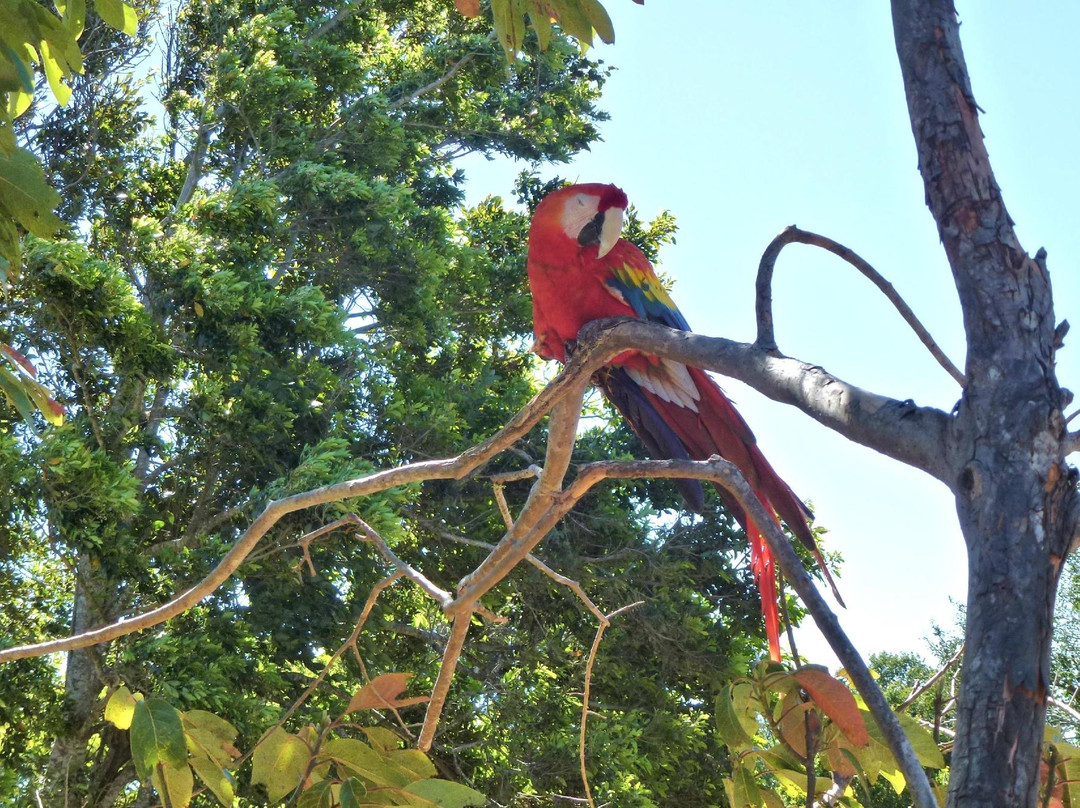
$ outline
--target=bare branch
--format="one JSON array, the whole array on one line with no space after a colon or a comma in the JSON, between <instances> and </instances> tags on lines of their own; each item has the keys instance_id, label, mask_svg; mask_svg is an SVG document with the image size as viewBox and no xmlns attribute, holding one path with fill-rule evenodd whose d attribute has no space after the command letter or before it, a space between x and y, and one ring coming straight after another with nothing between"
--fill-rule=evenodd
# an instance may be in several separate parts
<instances>
[{"instance_id":1,"label":"bare branch","mask_svg":"<svg viewBox=\"0 0 1080 808\"><path fill-rule=\"evenodd\" d=\"M595 808L587 773L586 760L586 748L587 720L589 709L592 674L599 646L604 632L614 617L644 603L644 600L625 605L608 615L600 614L600 619L587 661L584 677L581 720L579 732L579 756L580 770L587 801L590 808Z\"/></svg>"},{"instance_id":2,"label":"bare branch","mask_svg":"<svg viewBox=\"0 0 1080 808\"><path fill-rule=\"evenodd\" d=\"M442 711L446 701L460 655L463 649L471 620L471 613L459 613L454 618L437 679L431 695L421 732L417 742L417 748L426 753L430 750Z\"/></svg>"},{"instance_id":3,"label":"bare branch","mask_svg":"<svg viewBox=\"0 0 1080 808\"><path fill-rule=\"evenodd\" d=\"M899 401L855 387L820 368L789 357L772 355L758 346L668 328L632 318L613 318L586 324L579 338L579 347L589 344L598 356L610 356L630 347L741 380L770 398L796 407L811 417L849 439L929 473L952 488L956 479L952 456L951 417L938 409L918 406L910 401Z\"/></svg>"},{"instance_id":4,"label":"bare branch","mask_svg":"<svg viewBox=\"0 0 1080 808\"><path fill-rule=\"evenodd\" d=\"M931 688L955 665L959 662L963 654L965 645L962 642L955 654L933 675L924 683L916 685L908 697L902 704L897 707L897 712L901 712L911 706L917 699Z\"/></svg>"},{"instance_id":5,"label":"bare branch","mask_svg":"<svg viewBox=\"0 0 1080 808\"><path fill-rule=\"evenodd\" d=\"M541 417L565 396L572 394L580 407L581 393L593 370L611 356L600 357L594 352L582 352L581 356L570 361L560 375L512 418L504 428L490 438L453 458L420 462L382 471L360 478L304 492L269 503L215 568L201 581L168 602L137 616L64 638L26 645L0 649L0 662L81 648L104 642L157 625L189 609L225 582L247 557L264 535L284 516L303 509L355 497L366 496L409 483L441 479L461 479L510 446L533 427Z\"/></svg>"},{"instance_id":6,"label":"bare branch","mask_svg":"<svg viewBox=\"0 0 1080 808\"><path fill-rule=\"evenodd\" d=\"M940 348L907 304L891 284L866 261L847 247L827 237L789 226L768 245L760 260L756 284L757 346L768 351L776 351L772 311L772 280L775 262L784 246L794 242L820 247L838 256L856 268L884 294L938 362L962 388L965 383L965 377Z\"/></svg>"}]
</instances>

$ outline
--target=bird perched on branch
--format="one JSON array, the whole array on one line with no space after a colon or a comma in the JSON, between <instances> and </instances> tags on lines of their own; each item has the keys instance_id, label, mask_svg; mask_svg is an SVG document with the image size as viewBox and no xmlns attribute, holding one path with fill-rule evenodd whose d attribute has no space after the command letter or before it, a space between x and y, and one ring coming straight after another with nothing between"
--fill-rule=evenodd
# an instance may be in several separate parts
<instances>
[{"instance_id":1,"label":"bird perched on branch","mask_svg":"<svg viewBox=\"0 0 1080 808\"><path fill-rule=\"evenodd\" d=\"M564 362L582 327L594 319L629 315L689 332L689 326L659 281L648 259L637 247L620 237L628 200L624 192L612 184L569 185L548 195L540 203L531 222L528 255L528 274L532 295L536 353L543 357ZM634 350L616 356L594 379L654 458L704 460L716 454L735 464L770 514L778 515L813 554L839 600L839 596L809 528L809 511L763 456L749 427L716 383L701 370ZM775 561L759 529L728 493L718 487L722 499L749 535L752 571L761 593L763 612L772 659L780 659ZM700 481L683 479L675 481L689 508L700 513L704 507L704 493Z\"/></svg>"}]
</instances>

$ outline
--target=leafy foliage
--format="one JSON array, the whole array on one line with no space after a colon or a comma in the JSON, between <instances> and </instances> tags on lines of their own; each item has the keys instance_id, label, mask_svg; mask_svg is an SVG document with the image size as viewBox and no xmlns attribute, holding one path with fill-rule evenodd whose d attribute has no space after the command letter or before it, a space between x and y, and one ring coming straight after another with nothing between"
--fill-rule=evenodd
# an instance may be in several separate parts
<instances>
[{"instance_id":1,"label":"leafy foliage","mask_svg":"<svg viewBox=\"0 0 1080 808\"><path fill-rule=\"evenodd\" d=\"M26 265L0 310L0 337L35 364L38 382L67 410L64 425L40 433L0 413L0 473L3 479L0 639L6 646L77 631L146 610L206 575L262 506L272 499L412 460L455 454L493 432L533 395L543 373L527 350L531 329L524 265L528 210L552 183L526 172L513 205L495 197L465 208L457 158L474 152L558 163L595 140L604 70L559 30L525 33L513 66L487 24L425 0L324 4L219 0L178 6L155 38L132 39L88 17L84 73L69 76L72 104L34 104L18 124L49 179L63 190L60 237L24 236ZM46 804L126 805L155 789L177 803L232 799L258 805L287 791L298 759L309 773L301 804L360 804L378 783L361 770L361 759L413 759L376 737L402 725L382 709L362 736L341 723L328 735L325 715L345 716L363 681L413 670L412 693L429 692L447 636L443 614L416 590L400 584L384 591L350 652L341 657L372 587L389 572L384 561L348 529L308 535L347 512L359 513L400 554L449 589L504 533L489 478L475 476L297 513L279 523L233 581L164 627L69 655L64 672L40 661L14 667L0 687L0 805L19 805L33 792ZM641 481L597 490L543 544L543 557L608 610L643 599L607 633L595 670L589 765L597 797L626 807L721 802L728 752L710 727L712 697L762 652L759 607L747 566L745 538L718 507L704 518L685 515L670 483ZM568 592L533 570L522 570L489 595L485 604L509 622L478 627L464 654L429 762L441 772L504 804L535 804L580 789L576 727L592 618ZM594 402L575 460L636 456L640 445ZM427 775L384 786L411 790L409 800L461 805L468 795ZM675 230L670 216L645 223L631 215L627 233L654 259ZM484 472L521 468L542 455L542 426ZM233 747L250 751L259 776L233 776ZM525 502L527 481L504 486L512 510ZM163 60L159 78L134 68L149 52ZM395 705L410 733L423 706Z\"/></svg>"},{"instance_id":2,"label":"leafy foliage","mask_svg":"<svg viewBox=\"0 0 1080 808\"><path fill-rule=\"evenodd\" d=\"M809 804L830 790L832 804L842 798L850 805L879 804L871 795L871 788L880 780L888 782L897 795L904 791L904 779L860 697L821 667L803 666L790 671L775 663L761 662L750 677L734 681L716 699L716 729L733 755L732 777L725 782L730 806L780 806L784 798ZM932 736L920 725L906 714L900 714L901 724L922 766L939 770L946 764Z\"/></svg>"}]
</instances>

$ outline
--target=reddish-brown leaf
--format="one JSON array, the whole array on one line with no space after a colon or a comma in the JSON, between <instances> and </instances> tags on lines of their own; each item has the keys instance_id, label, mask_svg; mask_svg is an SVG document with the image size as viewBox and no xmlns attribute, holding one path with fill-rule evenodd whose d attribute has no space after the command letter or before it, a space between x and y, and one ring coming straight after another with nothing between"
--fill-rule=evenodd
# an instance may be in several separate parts
<instances>
[{"instance_id":1,"label":"reddish-brown leaf","mask_svg":"<svg viewBox=\"0 0 1080 808\"><path fill-rule=\"evenodd\" d=\"M391 707L398 708L427 702L430 698L422 696L399 698L400 694L406 689L408 679L413 675L410 673L389 673L378 676L355 693L346 709L346 713L364 709L377 709Z\"/></svg>"},{"instance_id":2,"label":"reddish-brown leaf","mask_svg":"<svg viewBox=\"0 0 1080 808\"><path fill-rule=\"evenodd\" d=\"M464 16L470 18L478 16L480 12L479 0L454 0L457 10Z\"/></svg>"},{"instance_id":3,"label":"reddish-brown leaf","mask_svg":"<svg viewBox=\"0 0 1080 808\"><path fill-rule=\"evenodd\" d=\"M796 671L792 675L810 696L814 702L837 726L853 745L862 747L869 743L869 737L864 721L854 697L846 686L823 670L805 667Z\"/></svg>"},{"instance_id":4,"label":"reddish-brown leaf","mask_svg":"<svg viewBox=\"0 0 1080 808\"><path fill-rule=\"evenodd\" d=\"M0 344L0 351L7 355L25 369L31 378L36 378L36 369L21 353L6 344Z\"/></svg>"}]
</instances>

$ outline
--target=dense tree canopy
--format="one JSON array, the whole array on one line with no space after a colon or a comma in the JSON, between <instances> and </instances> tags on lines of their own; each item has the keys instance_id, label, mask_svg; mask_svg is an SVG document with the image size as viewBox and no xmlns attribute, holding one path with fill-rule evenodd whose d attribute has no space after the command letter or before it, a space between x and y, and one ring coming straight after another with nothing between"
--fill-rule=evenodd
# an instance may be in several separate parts
<instances>
[{"instance_id":1,"label":"dense tree canopy","mask_svg":"<svg viewBox=\"0 0 1080 808\"><path fill-rule=\"evenodd\" d=\"M67 413L63 426L35 429L14 411L0 410L0 603L0 644L15 645L111 623L167 599L204 576L266 501L399 463L456 453L496 430L539 386L530 353L524 258L527 213L545 187L525 174L518 189L524 211L495 198L465 209L458 156L505 153L534 163L560 162L596 140L605 67L562 36L510 66L489 25L429 0L321 4L219 1L140 8L139 36L131 38L89 15L81 42L86 67L65 107L43 97L16 124L19 142L39 158L61 196L62 231L52 241L25 236L25 271L0 304L0 338L28 357ZM300 537L354 509L396 549L450 587L504 531L489 473L526 467L542 454L542 427L513 453L466 481L400 489L355 503L302 512L279 523L236 578L196 608L156 629L69 655L9 663L0 679L0 804L148 805L148 783L139 789L126 734L102 719L104 699L119 686L229 719L247 750L319 674L351 632L373 585L387 574L386 563L352 531L337 530L304 544ZM741 536L722 512L696 519L676 515L669 485L641 482L599 489L544 543L543 557L609 608L644 600L608 633L593 678L594 700L605 716L590 735L596 794L621 806L719 803L725 753L710 727L707 704L723 682L761 652L763 643ZM443 775L472 784L502 805L551 804L552 794L578 794L577 697L593 620L569 592L530 568L514 574L486 603L509 622L482 627L467 649L432 757ZM438 607L412 589L386 590L357 646L301 707L294 721L315 721L378 672L413 672L418 693L430 687L446 637ZM576 458L632 456L638 445L599 409ZM653 256L674 231L670 218L631 222L630 234ZM527 481L504 486L512 509L525 500Z\"/></svg>"}]
</instances>

